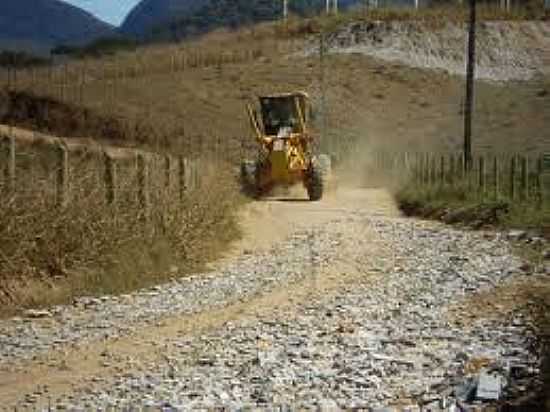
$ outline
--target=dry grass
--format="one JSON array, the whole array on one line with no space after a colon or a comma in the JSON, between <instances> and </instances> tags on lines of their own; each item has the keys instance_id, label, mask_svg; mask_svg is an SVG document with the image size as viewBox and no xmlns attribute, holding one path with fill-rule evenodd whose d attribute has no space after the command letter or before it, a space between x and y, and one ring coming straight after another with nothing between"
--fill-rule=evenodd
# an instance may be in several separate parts
<instances>
[{"instance_id":1,"label":"dry grass","mask_svg":"<svg viewBox=\"0 0 550 412\"><path fill-rule=\"evenodd\" d=\"M63 302L78 294L118 293L153 284L196 270L216 256L224 244L239 235L233 213L239 201L238 189L229 183L233 178L219 169L201 170L203 186L187 192L185 198L180 200L174 177L170 186L166 186L162 162L151 157L149 196L151 204L150 209L144 209L136 199L136 175L134 162L130 160L117 160L117 172L119 179L116 204L107 204L103 183L101 159L92 154L70 152L70 197L65 207L56 207L53 160L50 147L27 147L18 153L17 190L10 193L5 186L0 186L1 197L5 200L0 218L0 301L7 312L18 308Z\"/></svg>"}]
</instances>

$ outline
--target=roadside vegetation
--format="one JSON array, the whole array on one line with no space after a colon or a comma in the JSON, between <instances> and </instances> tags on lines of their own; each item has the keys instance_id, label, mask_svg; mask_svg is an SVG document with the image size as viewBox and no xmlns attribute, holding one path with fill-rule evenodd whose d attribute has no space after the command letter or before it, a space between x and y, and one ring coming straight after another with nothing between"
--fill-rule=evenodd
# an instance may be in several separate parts
<instances>
[{"instance_id":1,"label":"roadside vegetation","mask_svg":"<svg viewBox=\"0 0 550 412\"><path fill-rule=\"evenodd\" d=\"M201 184L189 188L182 197L173 180L166 183L161 160L154 154L149 155L150 168L147 176L148 190L147 205L140 201L136 184L135 164L132 158L117 160L115 172L117 176L116 199L109 202L103 175L104 154L83 148L69 151L69 166L66 174L70 177L64 201L60 204L55 182L60 171L56 167L56 147L38 141L28 146L18 145L15 187L0 185L2 211L0 217L0 301L2 308L0 315L7 315L19 309L70 302L75 295L117 294L157 284L204 268L205 264L218 257L228 243L239 236L235 212L241 200L238 190L225 166L211 162L212 167L200 170Z\"/></svg>"},{"instance_id":2,"label":"roadside vegetation","mask_svg":"<svg viewBox=\"0 0 550 412\"><path fill-rule=\"evenodd\" d=\"M503 197L499 199L483 199L465 183L454 188L444 187L417 187L409 185L404 186L396 191L395 195L401 209L406 215L437 219L450 224L463 224L473 228L522 229L533 230L543 234L550 239L550 205L547 201L542 205L538 205L534 202L524 202Z\"/></svg>"}]
</instances>

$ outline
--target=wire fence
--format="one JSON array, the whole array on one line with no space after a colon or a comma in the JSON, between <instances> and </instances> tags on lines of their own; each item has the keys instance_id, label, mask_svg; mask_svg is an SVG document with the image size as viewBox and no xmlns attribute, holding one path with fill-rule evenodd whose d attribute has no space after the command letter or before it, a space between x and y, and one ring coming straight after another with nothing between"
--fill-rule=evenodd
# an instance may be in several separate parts
<instances>
[{"instance_id":1,"label":"wire fence","mask_svg":"<svg viewBox=\"0 0 550 412\"><path fill-rule=\"evenodd\" d=\"M203 49L197 46L191 47L184 46L146 47L138 52L120 52L113 56L103 56L99 58L84 57L79 59L72 59L43 67L20 68L16 66L0 68L0 87L9 90L29 91L38 95L48 96L63 101L83 103L86 98L86 90L101 86L102 101L116 100L120 87L124 82L151 76L167 74L180 74L198 69L221 68L231 65L251 63L271 56L289 53L297 51L296 41L289 39L260 40L253 46L245 46L229 48L215 47L214 50ZM97 89L93 97L98 98Z\"/></svg>"},{"instance_id":2,"label":"wire fence","mask_svg":"<svg viewBox=\"0 0 550 412\"><path fill-rule=\"evenodd\" d=\"M469 196L473 196L480 200L507 200L535 205L539 209L550 208L550 153L544 153L537 155L513 154L504 154L482 155L475 156L471 170L467 170L464 165L464 158L462 153L415 153L405 152L401 153L379 152L372 157L371 172L380 172L394 181L403 183L421 188L430 188L446 190L452 190L460 188L466 191Z\"/></svg>"},{"instance_id":3,"label":"wire fence","mask_svg":"<svg viewBox=\"0 0 550 412\"><path fill-rule=\"evenodd\" d=\"M0 136L0 163L3 167L0 182L0 191L6 198L15 197L22 199L39 198L53 207L64 208L73 201L92 194L107 205L112 206L131 204L147 216L151 207L160 207L166 198L177 199L183 202L189 194L201 188L203 184L202 178L212 172L205 169L212 166L212 162L202 162L197 158L192 159L182 156L162 155L155 153L128 149L116 150L100 147L72 147L61 141L53 143L46 143L38 141L33 144L18 145L14 136Z\"/></svg>"}]
</instances>

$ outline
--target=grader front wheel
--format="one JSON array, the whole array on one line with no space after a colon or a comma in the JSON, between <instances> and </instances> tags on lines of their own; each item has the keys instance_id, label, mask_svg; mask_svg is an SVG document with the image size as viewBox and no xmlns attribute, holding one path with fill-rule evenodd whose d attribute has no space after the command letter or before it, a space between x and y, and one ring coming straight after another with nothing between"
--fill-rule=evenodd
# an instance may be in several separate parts
<instances>
[{"instance_id":1,"label":"grader front wheel","mask_svg":"<svg viewBox=\"0 0 550 412\"><path fill-rule=\"evenodd\" d=\"M320 166L312 165L310 169L306 187L310 201L320 201L323 195L324 187L323 175L322 170L318 167Z\"/></svg>"}]
</instances>

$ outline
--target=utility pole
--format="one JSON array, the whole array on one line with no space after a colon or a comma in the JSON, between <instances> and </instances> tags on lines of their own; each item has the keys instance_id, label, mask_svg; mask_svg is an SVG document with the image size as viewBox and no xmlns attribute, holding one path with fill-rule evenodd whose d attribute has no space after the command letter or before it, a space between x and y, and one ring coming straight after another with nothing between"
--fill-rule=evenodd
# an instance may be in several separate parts
<instances>
[{"instance_id":1,"label":"utility pole","mask_svg":"<svg viewBox=\"0 0 550 412\"><path fill-rule=\"evenodd\" d=\"M471 141L472 133L472 120L474 101L474 90L476 45L476 0L470 0L470 15L468 39L468 55L467 66L466 89L466 96L464 122L464 167L466 171L470 171L472 167L472 145Z\"/></svg>"},{"instance_id":2,"label":"utility pole","mask_svg":"<svg viewBox=\"0 0 550 412\"><path fill-rule=\"evenodd\" d=\"M288 17L288 0L283 0L283 19L286 21Z\"/></svg>"},{"instance_id":3,"label":"utility pole","mask_svg":"<svg viewBox=\"0 0 550 412\"><path fill-rule=\"evenodd\" d=\"M333 0L326 0L326 13L327 15L330 14L330 9L331 1Z\"/></svg>"},{"instance_id":4,"label":"utility pole","mask_svg":"<svg viewBox=\"0 0 550 412\"><path fill-rule=\"evenodd\" d=\"M323 30L321 30L320 37L319 49L320 67L320 88L321 100L320 104L321 108L320 137L320 145L322 146L321 150L326 150L327 138L327 119L326 96L325 73L325 52L326 54L325 46L325 34Z\"/></svg>"},{"instance_id":5,"label":"utility pole","mask_svg":"<svg viewBox=\"0 0 550 412\"><path fill-rule=\"evenodd\" d=\"M333 11L336 16L338 13L338 0L333 0Z\"/></svg>"}]
</instances>

